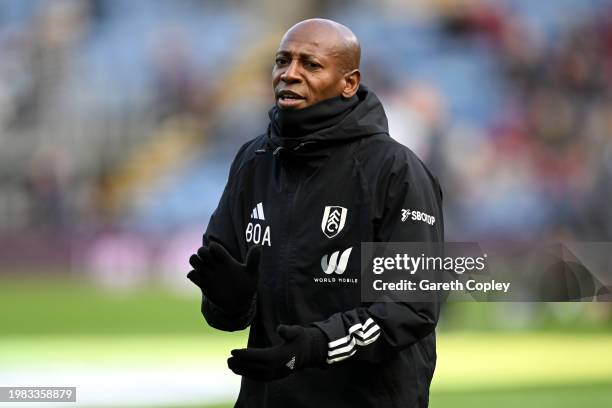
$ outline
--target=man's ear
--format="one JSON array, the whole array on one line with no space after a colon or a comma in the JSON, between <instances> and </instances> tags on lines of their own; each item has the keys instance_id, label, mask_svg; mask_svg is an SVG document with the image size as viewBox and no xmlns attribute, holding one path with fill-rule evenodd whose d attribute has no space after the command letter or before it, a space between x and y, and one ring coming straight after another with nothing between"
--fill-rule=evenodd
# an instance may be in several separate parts
<instances>
[{"instance_id":1,"label":"man's ear","mask_svg":"<svg viewBox=\"0 0 612 408\"><path fill-rule=\"evenodd\" d=\"M360 81L360 71L357 69L351 71L344 74L345 85L341 95L345 98L349 98L353 96L357 91L359 87Z\"/></svg>"}]
</instances>

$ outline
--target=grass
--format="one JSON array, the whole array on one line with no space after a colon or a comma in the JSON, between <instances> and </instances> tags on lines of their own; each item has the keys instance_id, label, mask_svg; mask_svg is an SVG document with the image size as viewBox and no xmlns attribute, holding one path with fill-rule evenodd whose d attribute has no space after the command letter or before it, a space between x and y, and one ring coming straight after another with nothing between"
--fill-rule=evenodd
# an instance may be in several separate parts
<instances>
[{"instance_id":1,"label":"grass","mask_svg":"<svg viewBox=\"0 0 612 408\"><path fill-rule=\"evenodd\" d=\"M609 407L612 400L612 378L610 382L583 384L562 384L543 386L516 387L437 391L433 391L430 400L430 407L481 408L512 408L516 407L527 408L531 407L538 408L573 408L581 406L595 408Z\"/></svg>"},{"instance_id":2,"label":"grass","mask_svg":"<svg viewBox=\"0 0 612 408\"><path fill-rule=\"evenodd\" d=\"M131 291L111 291L98 288L90 284L48 281L44 282L2 281L0 285L0 319L3 336L19 335L24 336L47 335L118 335L179 333L186 334L200 334L204 333L214 336L219 332L206 326L199 310L198 290L194 287L194 297L187 297L173 293L158 287L146 287Z\"/></svg>"},{"instance_id":3,"label":"grass","mask_svg":"<svg viewBox=\"0 0 612 408\"><path fill-rule=\"evenodd\" d=\"M226 358L232 348L245 347L247 332L223 333L207 327L200 313L197 293L187 298L157 287L148 287L128 292L112 293L85 283L4 281L0 285L0 369L66 365L121 369L127 367L193 366L194 362L224 372ZM485 330L488 326L473 323L492 318L486 311L497 305L467 304L448 311L448 316L461 315L446 326L455 330L439 330L438 365L432 386L431 407L438 407L573 407L578 406L609 407L612 396L612 331L606 326L562 331L546 323L544 331L506 330ZM204 408L232 407L228 405L209 405ZM468 327L475 331L460 331L456 327Z\"/></svg>"},{"instance_id":4,"label":"grass","mask_svg":"<svg viewBox=\"0 0 612 408\"><path fill-rule=\"evenodd\" d=\"M199 310L199 290L193 286L189 292L192 296L175 293L158 286L150 286L132 290L103 289L85 281L45 280L38 279L0 280L0 320L2 327L0 335L36 336L41 335L110 335L161 334L204 334L215 337L219 332L208 327L204 322ZM525 323L525 321L535 322L538 330L554 333L576 333L605 334L612 333L612 318L605 323L596 315L602 311L610 315L609 309L601 308L602 304L555 304L554 315L549 307L538 307L534 304L522 303L507 304L499 303L454 303L445 306L441 323L441 330L468 330L482 332L498 331L503 332L532 329L534 323Z\"/></svg>"}]
</instances>

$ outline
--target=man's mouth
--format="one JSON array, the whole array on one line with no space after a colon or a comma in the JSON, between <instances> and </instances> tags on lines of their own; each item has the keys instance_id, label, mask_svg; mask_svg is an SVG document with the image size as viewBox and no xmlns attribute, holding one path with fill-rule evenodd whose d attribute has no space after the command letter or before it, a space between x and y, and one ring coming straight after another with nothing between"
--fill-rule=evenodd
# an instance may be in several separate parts
<instances>
[{"instance_id":1,"label":"man's mouth","mask_svg":"<svg viewBox=\"0 0 612 408\"><path fill-rule=\"evenodd\" d=\"M277 93L277 102L280 107L293 107L298 105L306 99L300 95L296 93L291 91L284 90Z\"/></svg>"}]
</instances>

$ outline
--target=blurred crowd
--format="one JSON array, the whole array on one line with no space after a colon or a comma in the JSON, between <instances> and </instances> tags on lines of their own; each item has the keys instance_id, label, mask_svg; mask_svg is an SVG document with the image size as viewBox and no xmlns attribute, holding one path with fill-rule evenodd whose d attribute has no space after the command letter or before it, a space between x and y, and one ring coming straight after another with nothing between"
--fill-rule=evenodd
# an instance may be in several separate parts
<instances>
[{"instance_id":1,"label":"blurred crowd","mask_svg":"<svg viewBox=\"0 0 612 408\"><path fill-rule=\"evenodd\" d=\"M297 19L294 15L270 25L265 15L281 2L260 2L71 0L36 1L7 0L0 3L0 241L13 241L21 236L69 237L118 232L162 239L200 235L221 194L231 158L241 144L264 131L272 96L269 80L272 56L282 32ZM612 1L449 0L401 2L334 1L305 1L301 17L326 16L349 25L363 42L362 80L381 97L389 116L391 135L414 150L434 170L443 185L448 241L499 239L540 240L608 240L612 239L612 30Z\"/></svg>"},{"instance_id":2,"label":"blurred crowd","mask_svg":"<svg viewBox=\"0 0 612 408\"><path fill-rule=\"evenodd\" d=\"M478 231L496 236L510 234L525 239L550 238L608 241L612 235L612 213L608 202L611 196L612 164L612 11L611 3L582 14L566 16L568 22L551 35L530 25L501 2L483 6L454 9L442 16L442 26L446 34L462 42L484 41L491 48L501 76L503 95L489 125L484 128L485 141L476 146L472 156L462 159L473 161L472 166L461 163L455 168L466 176L460 180L456 197L461 213L474 218L474 210L479 208L477 218L491 218L478 226Z\"/></svg>"}]
</instances>

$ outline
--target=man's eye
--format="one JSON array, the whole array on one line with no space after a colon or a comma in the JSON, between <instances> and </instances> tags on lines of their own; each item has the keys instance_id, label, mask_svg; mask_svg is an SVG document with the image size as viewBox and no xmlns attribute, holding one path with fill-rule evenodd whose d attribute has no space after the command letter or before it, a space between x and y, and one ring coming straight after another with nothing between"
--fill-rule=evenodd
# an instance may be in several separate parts
<instances>
[{"instance_id":1,"label":"man's eye","mask_svg":"<svg viewBox=\"0 0 612 408\"><path fill-rule=\"evenodd\" d=\"M285 58L277 58L275 61L276 65L283 65L287 62Z\"/></svg>"},{"instance_id":2,"label":"man's eye","mask_svg":"<svg viewBox=\"0 0 612 408\"><path fill-rule=\"evenodd\" d=\"M321 67L318 63L312 62L306 62L305 65L309 68L319 68Z\"/></svg>"}]
</instances>

